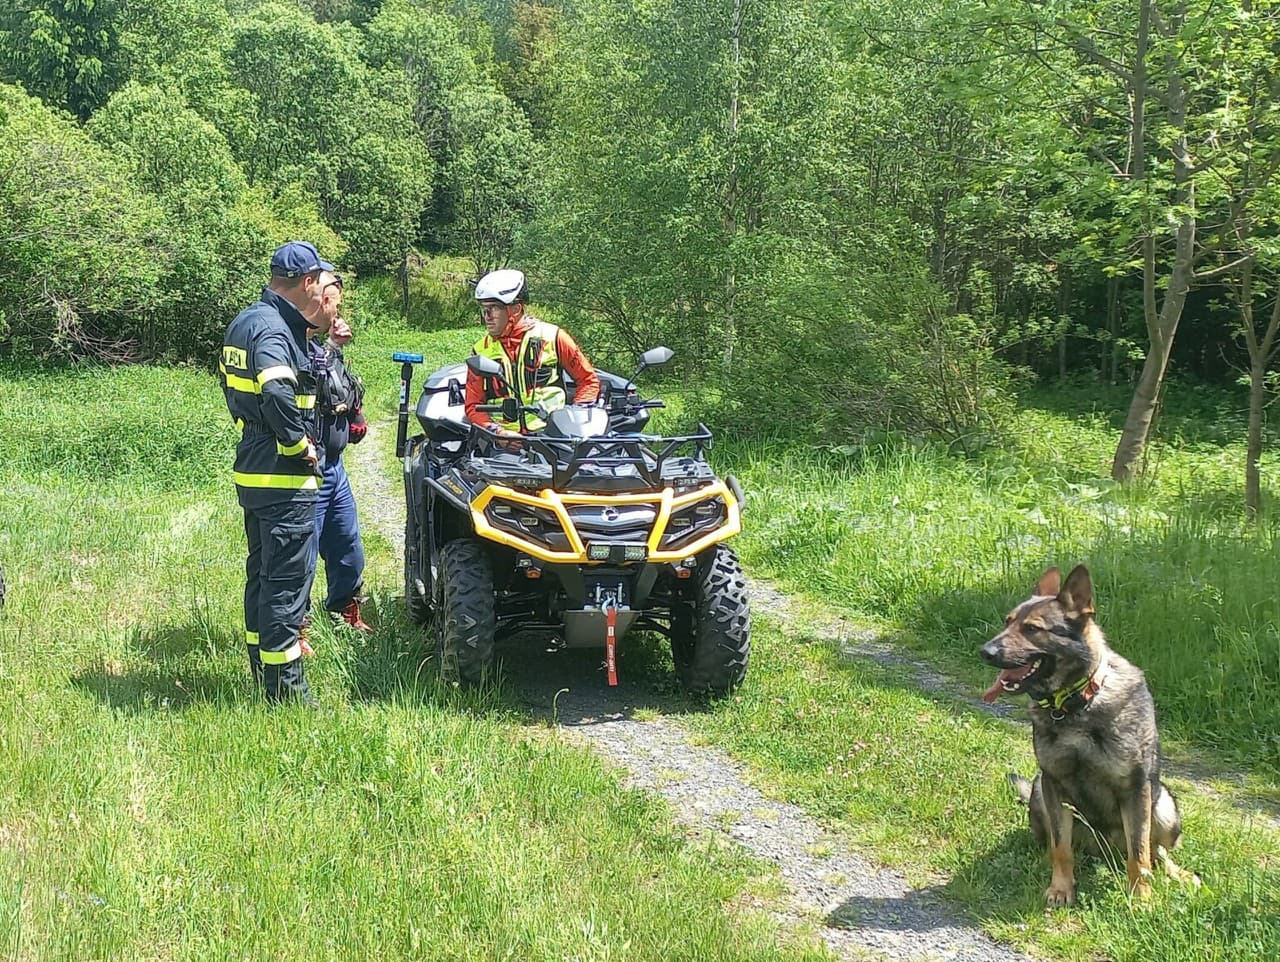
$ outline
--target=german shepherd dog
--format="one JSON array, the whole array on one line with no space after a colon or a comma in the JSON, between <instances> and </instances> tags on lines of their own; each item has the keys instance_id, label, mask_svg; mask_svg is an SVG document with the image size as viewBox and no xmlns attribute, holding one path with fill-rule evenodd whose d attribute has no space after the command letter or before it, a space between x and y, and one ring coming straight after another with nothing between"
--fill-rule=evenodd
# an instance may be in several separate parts
<instances>
[{"instance_id":1,"label":"german shepherd dog","mask_svg":"<svg viewBox=\"0 0 1280 962\"><path fill-rule=\"evenodd\" d=\"M1085 845L1096 850L1108 845L1125 852L1130 892L1141 898L1149 897L1152 860L1156 858L1170 877L1196 882L1200 881L1174 864L1168 854L1181 840L1181 822L1175 797L1160 781L1158 737L1153 699L1140 670L1110 649L1096 621L1090 573L1082 564L1073 569L1063 586L1058 567L1049 568L1039 579L1033 596L1019 604L1006 617L1004 630L980 649L983 659L1001 670L995 682L982 696L989 704L1005 693L1029 695L1034 751L1040 770L1032 784L1014 773L1008 777L1029 810L1030 828L1037 843L1049 850L1053 874L1044 898L1051 907L1075 903L1075 885L1072 843L1074 818L1081 820Z\"/></svg>"}]
</instances>

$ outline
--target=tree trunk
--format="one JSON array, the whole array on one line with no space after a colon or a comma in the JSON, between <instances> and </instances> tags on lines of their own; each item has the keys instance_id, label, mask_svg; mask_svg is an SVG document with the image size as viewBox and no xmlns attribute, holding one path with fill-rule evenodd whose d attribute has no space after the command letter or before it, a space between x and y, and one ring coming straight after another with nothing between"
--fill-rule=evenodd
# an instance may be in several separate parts
<instances>
[{"instance_id":1,"label":"tree trunk","mask_svg":"<svg viewBox=\"0 0 1280 962\"><path fill-rule=\"evenodd\" d=\"M1149 347L1113 461L1112 479L1123 482L1131 479L1144 450L1177 329L1193 275L1196 226L1195 195L1185 130L1186 92L1181 80L1177 49L1171 46L1167 54L1164 96L1170 128L1178 132L1172 147L1174 175L1173 210L1177 211L1177 224L1167 287L1158 311L1156 303L1157 274L1155 225L1150 225L1143 241L1143 300ZM1145 179L1146 153L1144 111L1148 88L1145 65L1153 0L1141 0L1134 74L1134 109L1132 129L1133 176L1136 183ZM1175 35L1184 19L1185 6L1180 6L1178 16L1169 22L1168 31Z\"/></svg>"},{"instance_id":2,"label":"tree trunk","mask_svg":"<svg viewBox=\"0 0 1280 962\"><path fill-rule=\"evenodd\" d=\"M1112 466L1113 480L1124 481L1130 480L1145 448L1172 345L1172 338L1158 338L1153 337L1132 399Z\"/></svg>"},{"instance_id":3,"label":"tree trunk","mask_svg":"<svg viewBox=\"0 0 1280 962\"><path fill-rule=\"evenodd\" d=\"M1057 301L1058 315L1058 323L1065 323L1069 309L1070 295L1070 273L1068 268L1064 265L1059 268L1059 285ZM1067 347L1068 335L1065 327L1059 337L1057 348L1058 360L1058 379L1065 379L1067 372Z\"/></svg>"},{"instance_id":4,"label":"tree trunk","mask_svg":"<svg viewBox=\"0 0 1280 962\"><path fill-rule=\"evenodd\" d=\"M1265 383L1266 365L1255 359L1250 367L1249 406L1246 460L1246 478L1245 493L1246 511L1250 519L1256 521L1261 513L1261 493L1259 463L1262 451L1262 430L1266 388Z\"/></svg>"},{"instance_id":5,"label":"tree trunk","mask_svg":"<svg viewBox=\"0 0 1280 962\"><path fill-rule=\"evenodd\" d=\"M1245 264L1239 286L1241 305L1241 324L1250 358L1249 410L1246 455L1246 473L1245 496L1246 513L1251 520L1257 521L1261 515L1262 503L1259 465L1263 442L1262 431L1267 389L1266 375L1275 354L1277 336L1280 332L1280 295L1274 300L1266 329L1259 338L1255 323L1253 308L1252 264Z\"/></svg>"},{"instance_id":6,"label":"tree trunk","mask_svg":"<svg viewBox=\"0 0 1280 962\"><path fill-rule=\"evenodd\" d=\"M1108 383L1114 385L1117 380L1119 351L1118 339L1119 335L1119 316L1118 303L1119 279L1114 276L1108 279L1107 292L1107 323L1109 355L1104 354L1103 373Z\"/></svg>"},{"instance_id":7,"label":"tree trunk","mask_svg":"<svg viewBox=\"0 0 1280 962\"><path fill-rule=\"evenodd\" d=\"M729 261L725 284L725 316L724 347L722 361L723 373L726 379L730 376L737 333L736 326L736 300L737 284L735 262L739 220L737 206L739 199L737 140L740 112L741 70L741 34L744 0L734 0L731 29L731 54L732 70L729 105L728 130L729 165L725 199L724 227Z\"/></svg>"}]
</instances>

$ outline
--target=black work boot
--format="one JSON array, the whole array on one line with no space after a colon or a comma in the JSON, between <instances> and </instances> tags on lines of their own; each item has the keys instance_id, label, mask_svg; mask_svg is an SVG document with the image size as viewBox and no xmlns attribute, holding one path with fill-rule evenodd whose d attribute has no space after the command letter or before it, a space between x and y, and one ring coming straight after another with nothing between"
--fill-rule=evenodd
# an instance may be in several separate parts
<instances>
[{"instance_id":1,"label":"black work boot","mask_svg":"<svg viewBox=\"0 0 1280 962\"><path fill-rule=\"evenodd\" d=\"M318 701L309 689L302 662L298 660L284 665L263 665L263 686L266 699L270 704L296 704L310 708L320 707Z\"/></svg>"}]
</instances>

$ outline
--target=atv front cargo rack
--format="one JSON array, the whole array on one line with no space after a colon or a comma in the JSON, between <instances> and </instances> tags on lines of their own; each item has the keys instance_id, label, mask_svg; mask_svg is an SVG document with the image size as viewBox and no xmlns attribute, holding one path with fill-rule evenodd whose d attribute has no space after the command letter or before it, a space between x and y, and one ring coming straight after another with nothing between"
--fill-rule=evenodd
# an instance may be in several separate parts
<instances>
[{"instance_id":1,"label":"atv front cargo rack","mask_svg":"<svg viewBox=\"0 0 1280 962\"><path fill-rule=\"evenodd\" d=\"M706 461L705 452L712 442L711 431L701 422L696 433L682 436L621 435L587 438L558 438L532 434L519 441L521 452L502 452L499 440L486 431L474 426L468 442L468 450L477 460L472 462L483 475L492 474L506 482L527 483L560 491L577 489L620 490L641 486L652 490L669 484L698 483L716 477ZM678 454L686 446L693 446L693 456Z\"/></svg>"}]
</instances>

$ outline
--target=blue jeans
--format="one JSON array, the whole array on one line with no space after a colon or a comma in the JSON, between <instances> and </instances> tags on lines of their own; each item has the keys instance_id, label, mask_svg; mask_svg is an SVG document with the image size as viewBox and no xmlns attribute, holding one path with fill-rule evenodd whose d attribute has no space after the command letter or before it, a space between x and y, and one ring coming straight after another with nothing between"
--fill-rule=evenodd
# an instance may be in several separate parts
<instances>
[{"instance_id":1,"label":"blue jeans","mask_svg":"<svg viewBox=\"0 0 1280 962\"><path fill-rule=\"evenodd\" d=\"M327 588L325 607L331 611L342 611L358 593L365 564L365 555L359 531L354 497L342 462L339 457L331 464L326 464L323 474L323 483L316 506L316 522L318 554L324 560Z\"/></svg>"}]
</instances>

